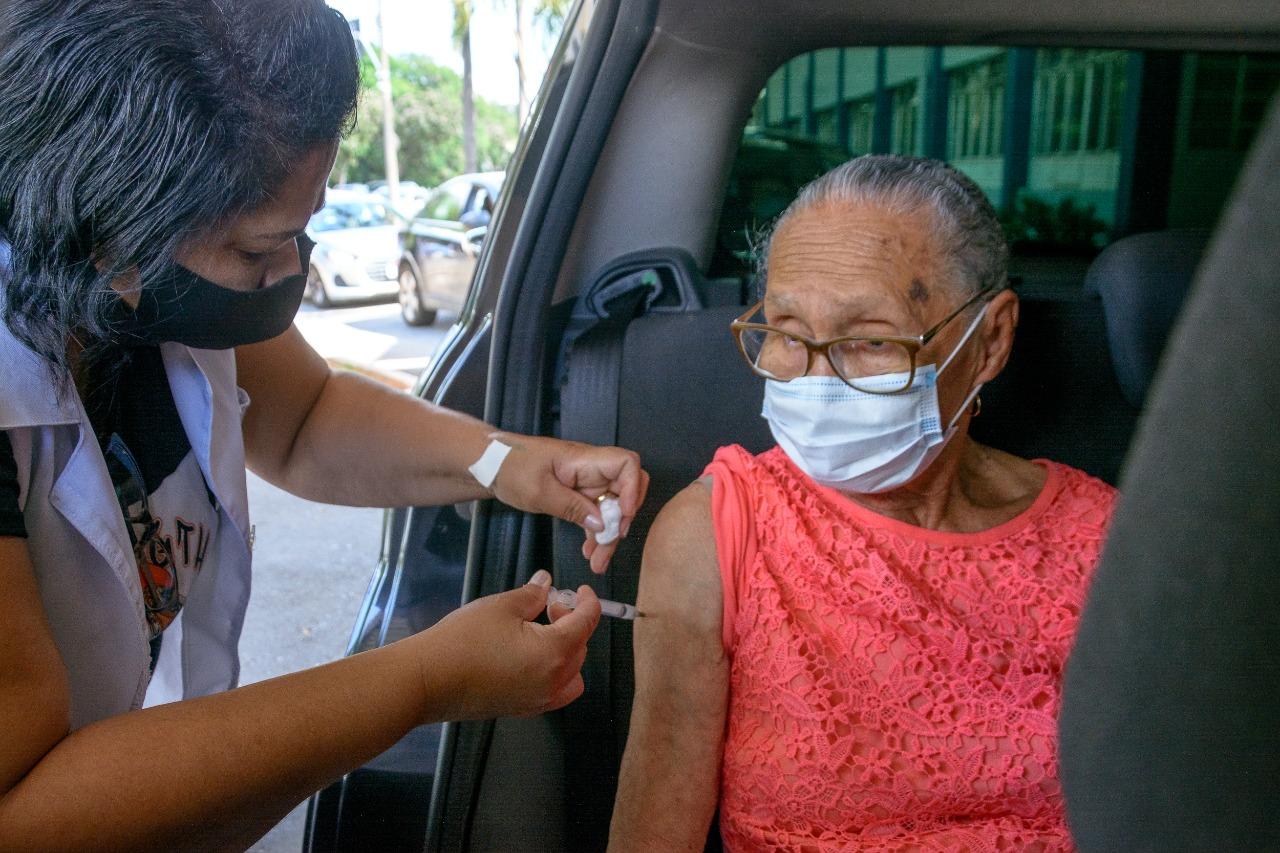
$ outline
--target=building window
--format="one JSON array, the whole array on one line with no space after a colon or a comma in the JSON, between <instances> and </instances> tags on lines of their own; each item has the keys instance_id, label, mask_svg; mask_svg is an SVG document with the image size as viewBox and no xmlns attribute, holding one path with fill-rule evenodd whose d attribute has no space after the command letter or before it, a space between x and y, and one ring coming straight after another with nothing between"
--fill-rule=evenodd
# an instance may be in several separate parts
<instances>
[{"instance_id":1,"label":"building window","mask_svg":"<svg viewBox=\"0 0 1280 853\"><path fill-rule=\"evenodd\" d=\"M1192 92L1190 123L1188 130L1188 147L1197 149L1246 151L1260 126L1269 100L1280 83L1280 57L1256 54L1234 55L1201 53L1189 55L1186 61L1190 64Z\"/></svg>"},{"instance_id":2,"label":"building window","mask_svg":"<svg viewBox=\"0 0 1280 853\"><path fill-rule=\"evenodd\" d=\"M1118 148L1124 96L1126 53L1117 51L1059 49L1037 50L1033 102L1032 143L1036 154L1063 154L1084 151L1112 151Z\"/></svg>"},{"instance_id":3,"label":"building window","mask_svg":"<svg viewBox=\"0 0 1280 853\"><path fill-rule=\"evenodd\" d=\"M815 121L816 139L822 142L839 146L838 109L832 108L815 113Z\"/></svg>"},{"instance_id":4,"label":"building window","mask_svg":"<svg viewBox=\"0 0 1280 853\"><path fill-rule=\"evenodd\" d=\"M1000 57L953 70L949 75L947 159L952 160L976 157L997 157L1003 155L1003 125L1005 110L1005 57Z\"/></svg>"},{"instance_id":5,"label":"building window","mask_svg":"<svg viewBox=\"0 0 1280 853\"><path fill-rule=\"evenodd\" d=\"M847 107L849 118L849 150L856 155L872 152L873 133L875 112L874 97L848 103Z\"/></svg>"},{"instance_id":6,"label":"building window","mask_svg":"<svg viewBox=\"0 0 1280 853\"><path fill-rule=\"evenodd\" d=\"M892 89L892 105L891 152L899 154L917 154L916 147L918 120L920 106L916 82L912 81Z\"/></svg>"}]
</instances>

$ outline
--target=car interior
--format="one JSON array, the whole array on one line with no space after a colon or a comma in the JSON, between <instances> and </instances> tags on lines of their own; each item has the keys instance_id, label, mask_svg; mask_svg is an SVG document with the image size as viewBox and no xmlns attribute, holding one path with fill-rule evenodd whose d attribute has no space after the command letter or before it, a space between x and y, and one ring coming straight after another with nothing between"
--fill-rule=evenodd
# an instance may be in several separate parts
<instances>
[{"instance_id":1,"label":"car interior","mask_svg":"<svg viewBox=\"0 0 1280 853\"><path fill-rule=\"evenodd\" d=\"M497 209L462 327L419 392L507 428L635 449L652 477L648 498L604 577L592 576L580 553L581 530L488 505L389 514L383 561L353 639L353 651L426 626L443 614L422 603L440 588L471 597L512 587L541 567L553 567L557 587L590 582L602 597L634 602L645 534L664 503L696 477L719 446L738 443L757 453L773 444L760 413L763 384L740 360L728 324L760 295L753 255L761 231L804 183L849 156L876 150L943 157L974 177L1001 210L1014 249L1010 278L1023 306L1014 352L1002 377L985 388L974 439L1028 458L1049 457L1118 484L1163 352L1246 154L1280 81L1280 7L1258 2L969 3L707 2L584 3L576 9ZM605 619L590 642L582 699L542 718L455 724L417 731L413 745L382 759L382 788L339 787L327 796L358 801L367 826L333 845L312 821L310 849L331 849L378 837L393 824L431 850L604 850L634 689L630 623ZM368 792L396 789L387 797L416 817L407 825ZM441 529L470 532L466 554ZM719 848L714 824L707 846Z\"/></svg>"}]
</instances>

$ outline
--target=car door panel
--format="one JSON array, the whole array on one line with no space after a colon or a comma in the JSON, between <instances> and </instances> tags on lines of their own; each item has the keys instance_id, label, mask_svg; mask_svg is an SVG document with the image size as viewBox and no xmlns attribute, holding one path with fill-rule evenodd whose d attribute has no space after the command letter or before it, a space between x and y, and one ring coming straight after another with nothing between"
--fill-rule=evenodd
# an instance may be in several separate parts
<instances>
[{"instance_id":1,"label":"car door panel","mask_svg":"<svg viewBox=\"0 0 1280 853\"><path fill-rule=\"evenodd\" d=\"M435 363L413 391L417 395L471 414L493 413L486 389L492 334L492 314L513 262L526 263L531 243L516 238L525 217L539 223L545 219L556 174L568 151L555 137L570 139L593 73L573 74L585 49L581 41L597 6L595 0L584 0L572 11L508 170L508 188L498 197L476 265L475 286L462 291L461 318L440 350ZM384 757L358 769L314 796L309 805L304 851L351 849L422 850L432 831L423 825L429 809L437 829L446 810L429 804L438 798L443 806L457 786L435 784L437 758L448 752L446 767L460 754L456 743L449 745L446 725L439 746L416 732L394 746ZM395 640L402 632L425 624L474 595L482 572L464 567L459 556L469 555L468 534L474 539L476 521L466 518L472 507L389 509L384 527L383 552L352 635L350 652ZM428 274L426 245L436 223L419 220L406 242L424 279ZM481 503L477 518L496 518L503 527L527 525L528 518L503 508ZM603 41L591 49L590 65L597 65L604 51ZM554 150L559 163L548 177L546 151ZM407 821L387 810L412 814ZM570 92L570 79L576 79L577 95ZM575 116L563 115L571 102Z\"/></svg>"},{"instance_id":2,"label":"car door panel","mask_svg":"<svg viewBox=\"0 0 1280 853\"><path fill-rule=\"evenodd\" d=\"M458 607L461 599L472 513L471 504L389 510L384 521L383 554L363 602L348 648L348 655L385 645L425 629ZM386 850L421 849L443 726L436 724L417 728L383 754L314 796L309 805L303 849L315 852L354 849ZM417 393L452 409L478 417L482 415L491 321L487 316L471 324L459 323L441 349L441 364L422 381Z\"/></svg>"},{"instance_id":3,"label":"car door panel","mask_svg":"<svg viewBox=\"0 0 1280 853\"><path fill-rule=\"evenodd\" d=\"M418 222L413 227L416 245L415 254L419 269L420 283L424 301L428 306L457 310L461 309L466 297L466 287L470 280L470 273L474 266L474 256L467 252L465 234L454 225L446 223ZM466 267L464 284L457 283L463 276L459 267Z\"/></svg>"}]
</instances>

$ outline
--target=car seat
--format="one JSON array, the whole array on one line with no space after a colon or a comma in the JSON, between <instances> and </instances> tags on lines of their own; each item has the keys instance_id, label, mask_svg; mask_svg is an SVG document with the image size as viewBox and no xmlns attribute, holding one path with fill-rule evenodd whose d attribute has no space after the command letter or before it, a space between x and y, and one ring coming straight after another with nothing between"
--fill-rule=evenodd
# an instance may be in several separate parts
<instances>
[{"instance_id":1,"label":"car seat","mask_svg":"<svg viewBox=\"0 0 1280 853\"><path fill-rule=\"evenodd\" d=\"M1028 458L1045 457L1077 467L1115 485L1151 380L1208 238L1207 230L1181 229L1132 235L1112 243L1089 266L1082 289L1064 293L1030 293L1022 298L1020 322L1010 360L1002 374L982 390L982 414L971 422L971 433L977 441Z\"/></svg>"},{"instance_id":2,"label":"car seat","mask_svg":"<svg viewBox=\"0 0 1280 853\"><path fill-rule=\"evenodd\" d=\"M1280 462L1274 417L1280 408L1280 379L1274 333L1280 318L1280 172L1280 100L1274 99L1168 347L1122 482L1125 497L1115 514L1066 671L1060 727L1061 772L1069 825L1081 851L1280 851L1277 771L1280 767L1280 578L1274 553L1280 531Z\"/></svg>"}]
</instances>

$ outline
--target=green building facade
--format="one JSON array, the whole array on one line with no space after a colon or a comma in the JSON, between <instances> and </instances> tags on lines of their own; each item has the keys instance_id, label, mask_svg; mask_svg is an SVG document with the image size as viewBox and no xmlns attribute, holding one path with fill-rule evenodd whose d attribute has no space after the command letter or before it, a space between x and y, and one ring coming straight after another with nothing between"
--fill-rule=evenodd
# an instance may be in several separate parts
<instances>
[{"instance_id":1,"label":"green building facade","mask_svg":"<svg viewBox=\"0 0 1280 853\"><path fill-rule=\"evenodd\" d=\"M1264 54L1141 52L1101 49L871 47L821 50L792 59L771 76L752 117L755 128L816 140L854 155L871 152L907 153L943 158L976 180L1005 217L1034 200L1053 207L1066 203L1091 210L1109 237L1166 227L1208 227L1214 224L1280 78L1280 57Z\"/></svg>"}]
</instances>

